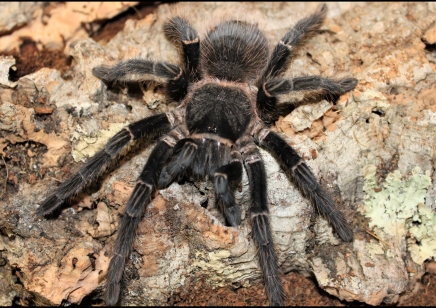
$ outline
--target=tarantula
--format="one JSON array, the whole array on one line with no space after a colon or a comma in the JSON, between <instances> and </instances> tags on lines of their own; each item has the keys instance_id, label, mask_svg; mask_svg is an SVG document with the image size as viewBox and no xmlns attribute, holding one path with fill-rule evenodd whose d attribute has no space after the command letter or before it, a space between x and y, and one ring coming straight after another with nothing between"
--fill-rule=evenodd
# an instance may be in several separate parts
<instances>
[{"instance_id":1,"label":"tarantula","mask_svg":"<svg viewBox=\"0 0 436 308\"><path fill-rule=\"evenodd\" d=\"M111 306L119 301L120 285L126 260L132 248L136 230L154 191L166 187L172 182L188 176L197 180L210 179L213 183L219 208L230 226L238 226L241 222L241 210L234 197L234 189L240 183L244 165L248 175L251 199L250 216L253 237L258 246L258 258L265 282L267 295L271 305L283 305L284 293L279 274L277 257L274 248L268 213L267 185L264 164L257 146L261 146L271 153L301 191L329 221L342 240L351 242L353 235L342 213L338 211L328 194L321 188L312 172L299 155L276 133L270 130L267 124L292 111L295 105L278 104L277 96L295 91L309 91L317 93L315 97L337 99L343 94L355 88L357 80L353 78L335 80L318 76L299 77L290 79L280 77L288 68L298 46L316 33L320 28L326 16L327 6L322 4L315 13L299 21L270 52L267 39L255 24L232 19L218 23L201 41L195 29L182 17L171 17L164 25L164 32L180 49L183 60L181 66L163 62L155 62L144 59L131 59L112 66L100 66L93 69L93 74L105 82L138 82L153 80L164 82L167 96L180 104L174 110L145 118L127 126L110 139L103 149L88 161L79 172L59 186L56 192L44 200L38 210L38 214L46 216L100 175L111 160L115 159L131 140L160 137L139 177L127 204L118 233L107 276L106 303Z\"/></svg>"}]
</instances>

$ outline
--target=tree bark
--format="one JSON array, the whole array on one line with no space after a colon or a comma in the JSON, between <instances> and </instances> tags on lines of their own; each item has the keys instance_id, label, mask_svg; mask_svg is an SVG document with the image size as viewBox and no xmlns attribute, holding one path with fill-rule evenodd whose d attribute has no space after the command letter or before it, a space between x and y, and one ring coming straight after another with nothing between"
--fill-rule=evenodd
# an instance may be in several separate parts
<instances>
[{"instance_id":1,"label":"tree bark","mask_svg":"<svg viewBox=\"0 0 436 308\"><path fill-rule=\"evenodd\" d=\"M326 101L299 107L272 126L306 161L354 229L353 243L340 242L325 219L320 217L267 152L261 152L266 165L272 229L282 272L297 271L314 276L321 288L341 299L361 301L372 305L398 303L412 294L417 280L424 273L423 262L436 256L435 212L436 86L435 24L436 8L435 3L328 3L329 10L326 21L320 32L297 51L287 77L318 75L334 78L353 77L360 80L355 90L341 97L335 106ZM9 305L18 293L37 304L80 303L86 295L95 299L101 296L121 214L138 176L153 146L153 140L141 146L134 146L99 179L53 218L40 218L35 215L38 205L89 158L99 150L109 138L127 124L174 107L174 102L167 102L159 84L149 83L139 87L108 87L90 73L93 67L135 57L143 57L177 64L179 60L176 50L164 37L162 25L172 8L162 3L156 12L138 21L128 20L124 29L106 44L100 44L89 38L72 42L64 50L74 59L68 72L45 68L19 79L15 84L6 78L14 59L0 56L0 153L4 159L1 165L5 191L0 202L0 254L8 262L0 269L13 275L5 275L0 282L6 286L0 293L0 302ZM236 282L244 286L261 279L247 212L250 206L247 177L244 173L241 191L236 192L236 199L243 209L241 226L237 228L226 227L222 216L216 208L214 194L211 183L190 182L172 185L156 194L139 226L134 246L125 269L121 305L166 304L171 296L202 276L211 287L226 286ZM271 44L275 44L300 18L312 13L318 5L314 3L180 3L177 10L197 13L197 17L190 20L202 37L221 16L230 15L258 22ZM14 274L21 284L12 282Z\"/></svg>"}]
</instances>

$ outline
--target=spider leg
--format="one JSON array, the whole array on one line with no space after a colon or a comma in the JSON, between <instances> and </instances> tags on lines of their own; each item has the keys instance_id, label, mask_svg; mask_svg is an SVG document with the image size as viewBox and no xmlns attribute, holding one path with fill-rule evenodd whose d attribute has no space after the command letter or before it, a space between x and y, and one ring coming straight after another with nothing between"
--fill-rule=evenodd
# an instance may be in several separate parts
<instances>
[{"instance_id":1,"label":"spider leg","mask_svg":"<svg viewBox=\"0 0 436 308\"><path fill-rule=\"evenodd\" d=\"M343 94L354 89L356 86L358 81L354 78L348 78L337 80L326 78L319 76L307 76L305 77L299 77L291 79L281 78L274 78L266 82L262 85L262 89L258 91L257 98L257 104L263 106L260 112L260 117L267 122L277 120L279 116L284 116L289 113L298 106L295 104L277 104L277 96L280 95L287 94L294 91L316 91L316 95L311 93L310 98L312 100L319 100L324 98L334 102ZM298 105L305 103L308 99L303 97L303 101L299 102Z\"/></svg>"},{"instance_id":2,"label":"spider leg","mask_svg":"<svg viewBox=\"0 0 436 308\"><path fill-rule=\"evenodd\" d=\"M173 178L176 177L185 171L192 163L195 157L196 152L198 148L198 146L194 140L189 138L186 138L179 141L174 148L174 153L178 153L175 160L172 161L167 167L167 171Z\"/></svg>"},{"instance_id":3,"label":"spider leg","mask_svg":"<svg viewBox=\"0 0 436 308\"><path fill-rule=\"evenodd\" d=\"M305 196L314 204L318 211L326 217L331 223L334 229L343 240L348 242L353 240L353 236L352 231L348 225L343 215L335 206L329 195L322 189L312 172L293 148L286 143L280 136L266 128L257 131L259 132L254 137L258 139L260 145L266 148L269 152L273 154L282 167L290 176L299 187Z\"/></svg>"},{"instance_id":4,"label":"spider leg","mask_svg":"<svg viewBox=\"0 0 436 308\"><path fill-rule=\"evenodd\" d=\"M47 215L60 206L65 200L81 191L88 183L96 178L102 173L109 162L117 156L130 141L154 134L169 131L171 124L166 114L159 114L138 121L127 126L110 139L103 149L94 156L73 176L63 183L60 186L54 194L45 199L41 205L37 210L37 215Z\"/></svg>"},{"instance_id":5,"label":"spider leg","mask_svg":"<svg viewBox=\"0 0 436 308\"><path fill-rule=\"evenodd\" d=\"M114 254L109 266L107 278L107 285L105 297L106 304L111 306L116 304L119 300L121 280L125 265L125 261L131 250L135 237L137 228L145 211L147 205L151 200L151 195L156 187L160 173L164 165L172 153L172 146L163 139L157 143L139 177L132 193L127 203L125 212L121 222L114 248Z\"/></svg>"},{"instance_id":6,"label":"spider leg","mask_svg":"<svg viewBox=\"0 0 436 308\"><path fill-rule=\"evenodd\" d=\"M185 72L178 66L165 62L155 62L143 59L131 59L126 61L120 62L112 66L103 65L93 68L92 72L97 77L107 82L138 82L150 80L153 80L166 83L166 90L169 97L175 101L179 101L186 95L188 83Z\"/></svg>"},{"instance_id":7,"label":"spider leg","mask_svg":"<svg viewBox=\"0 0 436 308\"><path fill-rule=\"evenodd\" d=\"M357 84L357 79L353 78L348 78L337 80L326 78L319 76L306 76L304 77L299 77L291 79L281 78L275 78L270 80L263 85L263 90L265 95L270 97L288 93L292 91L321 91L326 94L340 95L354 89Z\"/></svg>"},{"instance_id":8,"label":"spider leg","mask_svg":"<svg viewBox=\"0 0 436 308\"><path fill-rule=\"evenodd\" d=\"M299 21L282 39L275 47L268 61L266 68L260 77L256 82L256 84L259 89L257 97L257 108L262 119L267 122L270 122L279 117L276 114L276 98L268 95L265 91L264 85L271 79L281 75L287 70L292 59L295 53L295 49L305 41L312 37L322 25L326 16L327 11L327 7L325 4L318 7L317 11L313 14Z\"/></svg>"},{"instance_id":9,"label":"spider leg","mask_svg":"<svg viewBox=\"0 0 436 308\"><path fill-rule=\"evenodd\" d=\"M269 212L267 198L267 185L265 169L262 159L258 150L252 141L246 142L246 141L241 144L240 148L249 179L251 200L252 204L250 211L252 227L252 236L258 245L258 256L260 265L264 278L266 288L266 292L271 306L284 306L284 293L283 286L279 277L278 262L271 233L269 218Z\"/></svg>"},{"instance_id":10,"label":"spider leg","mask_svg":"<svg viewBox=\"0 0 436 308\"><path fill-rule=\"evenodd\" d=\"M185 68L189 75L190 79L194 81L199 79L199 71L197 70L199 61L200 53L200 41L198 35L196 31L184 18L180 17L176 17L168 20L164 25L164 31L167 37L177 45L181 43L182 47L182 54Z\"/></svg>"},{"instance_id":11,"label":"spider leg","mask_svg":"<svg viewBox=\"0 0 436 308\"><path fill-rule=\"evenodd\" d=\"M189 138L184 138L177 142L173 150L173 158L163 169L160 175L158 183L158 188L160 189L166 187L177 178L182 175L187 168L191 165L195 158L198 147L197 143L193 139Z\"/></svg>"},{"instance_id":12,"label":"spider leg","mask_svg":"<svg viewBox=\"0 0 436 308\"><path fill-rule=\"evenodd\" d=\"M234 226L239 226L241 219L241 213L239 205L237 205L231 188L241 181L242 173L241 154L237 151L232 151L230 163L218 167L214 166L224 159L226 151L224 147L217 147L215 142L207 142L202 145L202 141L196 140L190 138L186 138L179 141L175 146L173 152L173 158L163 169L158 182L158 187L162 188L167 186L174 180L185 174L185 171L189 171L192 176L201 178L212 172L213 176L213 181L216 194L218 207L221 209L229 225Z\"/></svg>"},{"instance_id":13,"label":"spider leg","mask_svg":"<svg viewBox=\"0 0 436 308\"><path fill-rule=\"evenodd\" d=\"M281 40L275 47L268 61L266 69L261 76L257 83L259 88L265 81L280 75L287 70L293 55L295 54L294 49L304 42L311 38L322 25L326 16L327 10L326 4L319 6L315 13L299 21Z\"/></svg>"},{"instance_id":14,"label":"spider leg","mask_svg":"<svg viewBox=\"0 0 436 308\"><path fill-rule=\"evenodd\" d=\"M236 226L240 225L241 219L241 211L239 205L236 203L234 195L230 187L233 187L241 181L242 175L242 166L240 153L236 151L232 151L232 161L228 164L224 165L217 169L214 175L214 186L217 198L217 203L219 207L222 210L227 221L232 226Z\"/></svg>"}]
</instances>

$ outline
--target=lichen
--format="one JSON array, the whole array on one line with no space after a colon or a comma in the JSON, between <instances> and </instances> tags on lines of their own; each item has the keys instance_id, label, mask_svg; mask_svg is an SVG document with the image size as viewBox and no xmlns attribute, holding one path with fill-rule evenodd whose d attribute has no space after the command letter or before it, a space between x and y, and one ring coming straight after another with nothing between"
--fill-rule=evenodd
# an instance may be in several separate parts
<instances>
[{"instance_id":1,"label":"lichen","mask_svg":"<svg viewBox=\"0 0 436 308\"><path fill-rule=\"evenodd\" d=\"M414 262L421 265L425 260L436 256L436 231L434 226L436 225L436 214L424 205L426 195L431 183L430 171L422 172L419 167L415 167L409 176L403 177L399 170L395 170L387 175L384 185L379 185L376 176L376 166L372 165L368 165L363 169L365 181L363 189L366 194L363 207L363 213L366 217L370 218L369 227L375 230L381 230L385 233L395 238L397 245L406 238L406 234L410 234L408 241L408 249Z\"/></svg>"},{"instance_id":2,"label":"lichen","mask_svg":"<svg viewBox=\"0 0 436 308\"><path fill-rule=\"evenodd\" d=\"M408 240L409 251L414 262L418 264L422 264L428 258L436 256L436 215L434 211L421 203L417 206L417 211L410 222L407 223L411 236Z\"/></svg>"}]
</instances>

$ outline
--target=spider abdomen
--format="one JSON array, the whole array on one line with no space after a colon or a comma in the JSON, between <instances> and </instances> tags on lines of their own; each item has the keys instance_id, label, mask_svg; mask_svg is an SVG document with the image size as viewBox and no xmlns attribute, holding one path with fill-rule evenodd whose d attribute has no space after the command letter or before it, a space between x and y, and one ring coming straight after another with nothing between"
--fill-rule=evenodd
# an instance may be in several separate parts
<instances>
[{"instance_id":1,"label":"spider abdomen","mask_svg":"<svg viewBox=\"0 0 436 308\"><path fill-rule=\"evenodd\" d=\"M202 67L207 75L215 77L223 80L245 82L255 79L265 64L265 60L268 56L268 41L256 25L245 22L232 20L224 22L216 26L213 30L209 31L201 47L201 59Z\"/></svg>"},{"instance_id":2,"label":"spider abdomen","mask_svg":"<svg viewBox=\"0 0 436 308\"><path fill-rule=\"evenodd\" d=\"M190 134L215 134L222 138L224 138L234 142L245 133L251 119L252 109L250 100L247 94L241 89L237 87L224 86L216 83L208 83L197 89L192 95L187 105L186 114L186 124Z\"/></svg>"}]
</instances>

